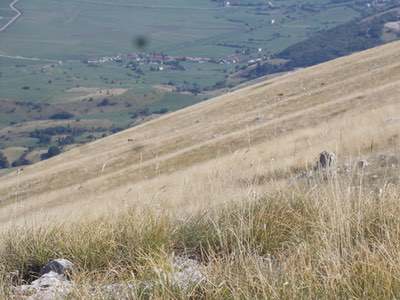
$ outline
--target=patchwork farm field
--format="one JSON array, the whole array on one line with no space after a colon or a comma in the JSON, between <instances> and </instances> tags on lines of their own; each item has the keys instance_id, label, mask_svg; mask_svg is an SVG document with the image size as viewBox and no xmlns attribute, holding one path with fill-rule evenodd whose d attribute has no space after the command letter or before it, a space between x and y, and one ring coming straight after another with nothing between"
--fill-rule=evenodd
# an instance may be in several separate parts
<instances>
[{"instance_id":1,"label":"patchwork farm field","mask_svg":"<svg viewBox=\"0 0 400 300\"><path fill-rule=\"evenodd\" d=\"M333 0L303 1L286 0L268 4L262 4L254 0L243 3L236 1L237 5L226 6L223 1L193 0L149 1L135 0L102 1L96 0L72 1L50 0L19 1L16 6L24 13L21 18L0 35L0 71L3 76L0 85L1 93L0 97L23 100L29 96L30 100L51 101L62 99L64 88L74 87L78 82L90 86L101 86L105 84L98 77L104 73L133 88L143 84L150 88L155 83L164 83L168 77L174 79L176 86L185 82L195 82L202 88L209 87L225 78L227 72L233 71L231 65L204 65L186 66L185 71L173 72L164 71L162 76L145 70L139 81L126 76L119 66L114 68L102 65L101 68L89 69L81 61L122 54L135 53L141 51L163 53L174 56L194 56L212 59L222 59L235 54L242 54L240 67L244 65L252 58L270 55L304 39L314 32L341 24L359 16L358 11L345 4L336 4ZM1 0L0 7L1 23L6 21L12 13L8 6L10 1ZM37 71L39 61L41 69L45 64L62 62L63 66L53 68L52 72ZM137 49L133 42L138 37L146 37L146 49ZM48 77L55 77L59 78L57 86L48 86ZM21 91L21 86L31 82L34 91L30 90ZM38 62L20 58L37 58ZM16 62L13 57L18 59L20 63ZM21 72L21 63L24 67Z\"/></svg>"},{"instance_id":2,"label":"patchwork farm field","mask_svg":"<svg viewBox=\"0 0 400 300\"><path fill-rule=\"evenodd\" d=\"M224 43L239 46L247 45L248 41L252 39L252 47L262 47L272 52L289 44L305 38L308 33L345 22L355 17L358 13L345 5L338 5L329 0L307 1L286 0L277 2L277 7L261 6L259 1L245 1L249 5L225 7L218 3L223 1L195 0L147 1L139 0L133 1L121 0L117 1L79 0L66 1L56 0L32 0L19 2L18 6L23 12L23 17L1 36L1 52L5 54L59 60L82 59L92 56L110 55L132 51L132 39L139 35L145 35L150 39L149 51L164 52L171 54L177 54L219 57L232 53L232 49L223 45ZM4 8L9 1L2 0L0 4L5 14L10 14ZM310 10L302 9L302 4L316 8ZM278 32L281 37L272 39ZM273 18L276 23L271 26Z\"/></svg>"}]
</instances>

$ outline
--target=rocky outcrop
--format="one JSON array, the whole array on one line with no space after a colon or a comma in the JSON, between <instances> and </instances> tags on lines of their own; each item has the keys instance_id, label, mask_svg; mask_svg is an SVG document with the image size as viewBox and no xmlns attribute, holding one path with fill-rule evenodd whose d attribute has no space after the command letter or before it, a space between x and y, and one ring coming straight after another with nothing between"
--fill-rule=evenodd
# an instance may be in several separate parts
<instances>
[{"instance_id":1,"label":"rocky outcrop","mask_svg":"<svg viewBox=\"0 0 400 300\"><path fill-rule=\"evenodd\" d=\"M65 276L52 271L43 275L38 279L34 281L29 285L23 285L15 288L15 295L22 299L37 300L44 300L63 299L68 296L73 286L71 282L67 280Z\"/></svg>"},{"instance_id":2,"label":"rocky outcrop","mask_svg":"<svg viewBox=\"0 0 400 300\"><path fill-rule=\"evenodd\" d=\"M76 285L69 279L74 267L72 262L65 259L55 259L47 263L41 270L40 277L29 284L19 286L14 288L14 295L17 299L36 300L57 300L70 299L72 290ZM196 260L184 257L171 257L169 264L170 267L166 269L162 268L154 269L157 274L157 278L179 288L184 290L196 285L206 280L206 278L203 274L201 264ZM158 282L151 281L140 281L133 283L117 283L88 288L89 294L96 298L97 296L108 297L111 299L131 299L139 287L151 290Z\"/></svg>"},{"instance_id":3,"label":"rocky outcrop","mask_svg":"<svg viewBox=\"0 0 400 300\"><path fill-rule=\"evenodd\" d=\"M46 273L54 272L61 275L69 276L72 272L74 267L73 263L66 259L56 259L50 261L41 269L40 274L41 275L48 274Z\"/></svg>"},{"instance_id":4,"label":"rocky outcrop","mask_svg":"<svg viewBox=\"0 0 400 300\"><path fill-rule=\"evenodd\" d=\"M183 289L187 289L189 287L193 285L199 284L201 282L205 280L205 277L201 271L201 267L198 261L192 259L181 257L175 257L172 264L173 266L173 270L170 275L172 284L173 284Z\"/></svg>"},{"instance_id":5,"label":"rocky outcrop","mask_svg":"<svg viewBox=\"0 0 400 300\"><path fill-rule=\"evenodd\" d=\"M196 260L184 257L173 257L170 263L171 269L167 271L166 270L157 268L155 271L158 273L158 277L174 286L175 286L181 289L187 289L200 283L206 280L206 278L202 271L201 272L202 267L198 261Z\"/></svg>"},{"instance_id":6,"label":"rocky outcrop","mask_svg":"<svg viewBox=\"0 0 400 300\"><path fill-rule=\"evenodd\" d=\"M14 293L19 299L40 300L45 300L62 299L66 298L73 288L73 283L68 279L73 270L73 263L65 259L56 259L49 262L40 270L40 277L29 284L19 286L14 289Z\"/></svg>"}]
</instances>

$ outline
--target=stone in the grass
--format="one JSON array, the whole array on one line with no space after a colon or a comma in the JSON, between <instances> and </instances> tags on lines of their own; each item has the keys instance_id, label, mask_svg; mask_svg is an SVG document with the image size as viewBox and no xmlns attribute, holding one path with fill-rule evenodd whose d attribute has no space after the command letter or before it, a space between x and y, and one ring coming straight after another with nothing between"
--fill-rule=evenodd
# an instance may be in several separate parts
<instances>
[{"instance_id":1,"label":"stone in the grass","mask_svg":"<svg viewBox=\"0 0 400 300\"><path fill-rule=\"evenodd\" d=\"M25 285L19 286L15 288L15 296L26 299L34 300L38 299L42 300L59 299L65 299L71 291L73 284L63 275L57 273L53 271L50 271L31 283L30 285Z\"/></svg>"},{"instance_id":2,"label":"stone in the grass","mask_svg":"<svg viewBox=\"0 0 400 300\"><path fill-rule=\"evenodd\" d=\"M336 165L336 157L335 153L326 151L324 151L320 153L318 164L318 168L323 169L327 169L334 168Z\"/></svg>"},{"instance_id":3,"label":"stone in the grass","mask_svg":"<svg viewBox=\"0 0 400 300\"><path fill-rule=\"evenodd\" d=\"M40 274L41 276L50 272L54 272L61 275L67 275L71 273L74 267L73 263L66 259L55 259L50 261L41 269Z\"/></svg>"}]
</instances>

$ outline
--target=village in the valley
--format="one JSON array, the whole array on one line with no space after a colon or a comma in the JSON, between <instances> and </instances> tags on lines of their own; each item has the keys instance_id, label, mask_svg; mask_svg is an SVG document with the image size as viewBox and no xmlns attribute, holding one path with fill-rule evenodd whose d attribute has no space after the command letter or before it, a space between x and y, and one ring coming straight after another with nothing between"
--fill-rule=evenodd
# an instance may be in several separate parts
<instances>
[{"instance_id":1,"label":"village in the valley","mask_svg":"<svg viewBox=\"0 0 400 300\"><path fill-rule=\"evenodd\" d=\"M98 58L90 59L85 62L89 65L98 65L106 63L127 63L127 67L139 65L151 65L155 67L160 71L168 67L173 67L182 62L199 63L199 64L206 63L211 63L227 65L246 63L250 65L266 59L268 57L262 53L263 49L259 47L257 58L246 59L247 50L241 51L236 51L234 54L218 59L206 57L188 56L173 56L160 53L138 53L120 54L113 56L105 56Z\"/></svg>"}]
</instances>

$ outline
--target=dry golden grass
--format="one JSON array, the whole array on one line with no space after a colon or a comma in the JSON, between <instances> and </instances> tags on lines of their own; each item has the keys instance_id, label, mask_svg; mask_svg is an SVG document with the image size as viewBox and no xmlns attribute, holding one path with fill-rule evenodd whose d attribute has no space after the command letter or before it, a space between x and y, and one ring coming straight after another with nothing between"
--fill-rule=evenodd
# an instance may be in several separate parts
<instances>
[{"instance_id":1,"label":"dry golden grass","mask_svg":"<svg viewBox=\"0 0 400 300\"><path fill-rule=\"evenodd\" d=\"M400 297L400 224L399 187L386 181L372 184L361 170L324 181L318 176L307 182L300 181L284 191L272 192L256 197L250 195L240 203L203 210L186 217L168 210L157 214L151 211L127 211L114 218L110 216L93 221L82 221L70 226L56 225L31 228L22 227L13 229L1 236L3 242L0 248L0 276L3 280L4 296L10 295L7 289L12 284L6 274L19 270L20 277L14 279L14 285L34 277L39 267L54 257L64 257L76 262L76 271L71 279L76 283L71 299L111 299L101 290L101 286L112 283L132 284L134 288L129 290L126 299L339 299L359 298L366 299L394 299ZM201 264L201 271L204 277L201 282L182 288L159 274L171 270L170 259L172 255L196 258ZM382 168L394 178L400 169ZM93 287L100 288L96 293ZM253 183L248 188L255 188Z\"/></svg>"}]
</instances>

